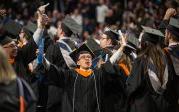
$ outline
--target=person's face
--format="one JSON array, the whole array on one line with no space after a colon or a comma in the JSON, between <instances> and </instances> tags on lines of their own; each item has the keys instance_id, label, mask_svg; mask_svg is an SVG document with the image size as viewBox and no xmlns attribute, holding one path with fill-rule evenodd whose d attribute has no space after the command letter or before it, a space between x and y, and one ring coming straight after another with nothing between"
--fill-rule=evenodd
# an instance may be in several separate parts
<instances>
[{"instance_id":1,"label":"person's face","mask_svg":"<svg viewBox=\"0 0 179 112\"><path fill-rule=\"evenodd\" d=\"M15 58L17 55L17 46L15 42L13 41L9 43L2 46L4 49L9 58Z\"/></svg>"},{"instance_id":2,"label":"person's face","mask_svg":"<svg viewBox=\"0 0 179 112\"><path fill-rule=\"evenodd\" d=\"M111 39L108 39L106 34L101 34L100 43L100 47L103 48L107 47L107 46L111 45Z\"/></svg>"},{"instance_id":3,"label":"person's face","mask_svg":"<svg viewBox=\"0 0 179 112\"><path fill-rule=\"evenodd\" d=\"M23 42L23 41L25 37L25 33L23 29L22 29L20 33L19 34L20 41Z\"/></svg>"},{"instance_id":4,"label":"person's face","mask_svg":"<svg viewBox=\"0 0 179 112\"><path fill-rule=\"evenodd\" d=\"M83 53L85 54L80 54L78 58L77 65L81 66L79 67L85 69L89 69L92 65L92 58L91 54L87 53Z\"/></svg>"},{"instance_id":5,"label":"person's face","mask_svg":"<svg viewBox=\"0 0 179 112\"><path fill-rule=\"evenodd\" d=\"M58 37L61 37L63 33L61 27L61 23L58 23L57 34Z\"/></svg>"}]
</instances>

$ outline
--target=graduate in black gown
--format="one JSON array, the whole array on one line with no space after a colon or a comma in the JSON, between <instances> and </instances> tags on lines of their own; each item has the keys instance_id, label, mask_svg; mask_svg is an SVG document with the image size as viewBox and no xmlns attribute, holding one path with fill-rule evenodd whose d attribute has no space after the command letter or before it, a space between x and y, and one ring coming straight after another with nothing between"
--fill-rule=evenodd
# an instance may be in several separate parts
<instances>
[{"instance_id":1,"label":"graduate in black gown","mask_svg":"<svg viewBox=\"0 0 179 112\"><path fill-rule=\"evenodd\" d=\"M0 84L0 98L1 96L0 105L0 111L3 112L35 112L36 102L36 98L32 90L28 84L27 85L26 81L18 77L12 67L8 62L5 52L4 52L2 47L0 47Z\"/></svg>"},{"instance_id":2,"label":"graduate in black gown","mask_svg":"<svg viewBox=\"0 0 179 112\"><path fill-rule=\"evenodd\" d=\"M127 88L126 88L128 96L126 106L127 104L127 112L174 112L174 108L176 101L174 94L169 94L171 90L172 74L168 71L172 69L170 68L172 67L168 66L167 59L163 51L160 46L161 39L165 36L158 30L152 29L153 28L143 27L144 31L144 33L142 37L141 46L141 51L139 54L137 59L135 60L131 74L127 80Z\"/></svg>"},{"instance_id":3,"label":"graduate in black gown","mask_svg":"<svg viewBox=\"0 0 179 112\"><path fill-rule=\"evenodd\" d=\"M56 43L48 47L47 51L45 56L50 62L58 67L63 67L61 68L67 69L76 66L76 65L69 55L76 47L75 42L71 39L73 34L77 34L79 29L80 25L77 24L71 17L67 16L66 16L64 20L59 24L58 23L57 34L58 38L59 38ZM51 92L56 93L54 96L49 95L48 98L48 105L47 109L48 111L52 111L55 112L55 110L53 111L53 108L57 108L56 105L57 104L60 111L61 106L61 102L63 95L63 88L57 88L56 86L49 82L48 91L49 89L49 94L51 94ZM54 105L54 101L58 101L55 103Z\"/></svg>"},{"instance_id":4,"label":"graduate in black gown","mask_svg":"<svg viewBox=\"0 0 179 112\"><path fill-rule=\"evenodd\" d=\"M59 38L55 44L50 46L47 50L46 54L46 58L52 63L56 65L57 67L70 68L75 66L75 64L69 55L71 52L77 48L75 43L76 42L72 40L72 35L77 35L79 33L80 25L74 20L71 17L67 16L66 16L62 22L58 24L57 33L58 38ZM64 59L64 60L62 59L63 57ZM67 64L64 64L65 63Z\"/></svg>"},{"instance_id":5,"label":"graduate in black gown","mask_svg":"<svg viewBox=\"0 0 179 112\"><path fill-rule=\"evenodd\" d=\"M45 15L41 15L43 14L38 13L37 26L38 26L33 36L34 37L30 39L27 44L22 47L23 48L18 48L16 43L15 42L12 38L14 38L19 35L19 34L22 30L22 26L19 25L19 24L12 20L9 20L5 22L3 27L6 31L7 29L8 34L12 34L10 36L5 34L2 34L0 38L0 46L1 44L6 53L7 54L9 63L13 66L15 70L17 75L23 78L30 83L29 76L28 64L36 58L36 51L38 48L37 44L42 36L44 28L48 20L48 17Z\"/></svg>"},{"instance_id":6,"label":"graduate in black gown","mask_svg":"<svg viewBox=\"0 0 179 112\"><path fill-rule=\"evenodd\" d=\"M173 73L173 86L175 91L172 92L175 93L177 92L178 93L174 95L176 100L177 99L178 99L178 103L176 105L177 112L179 111L179 19L171 18L170 19L168 27L167 25L166 34L165 43L169 46L164 49L166 54L169 61L169 64L171 67L172 68L171 73ZM174 100L173 102L175 102Z\"/></svg>"},{"instance_id":7,"label":"graduate in black gown","mask_svg":"<svg viewBox=\"0 0 179 112\"><path fill-rule=\"evenodd\" d=\"M109 55L108 57L111 57L112 55L117 49L114 48L118 45L119 35L117 31L116 33L116 31L111 29L107 27L103 30L105 31L101 34L99 35L101 36L100 41L100 46L105 52L105 53Z\"/></svg>"},{"instance_id":8,"label":"graduate in black gown","mask_svg":"<svg viewBox=\"0 0 179 112\"><path fill-rule=\"evenodd\" d=\"M74 60L77 63L78 67L74 69L68 69L68 70L61 67L56 67L52 65L48 66L49 65L47 61L43 63L45 63L46 68L50 74L48 77L49 77L49 81L58 87L63 88L64 90L64 95L62 101L62 110L56 110L58 109L58 105L56 105L56 109L54 106L50 112L54 111L69 112L103 112L105 108L104 107L103 103L104 97L103 89L105 88L106 83L115 80L115 76L116 76L120 77L119 72L117 72L119 67L112 66L111 63L108 62L104 64L98 69L94 70L90 69L94 55L85 43L80 48L71 53L70 55ZM122 87L123 83L121 81L121 90L122 92ZM57 93L51 93L52 96Z\"/></svg>"}]
</instances>

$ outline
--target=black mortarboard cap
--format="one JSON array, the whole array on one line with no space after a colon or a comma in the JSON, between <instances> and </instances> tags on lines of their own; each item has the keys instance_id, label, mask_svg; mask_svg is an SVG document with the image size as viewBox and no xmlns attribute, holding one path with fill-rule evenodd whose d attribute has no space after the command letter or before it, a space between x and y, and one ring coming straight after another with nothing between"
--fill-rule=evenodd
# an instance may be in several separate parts
<instances>
[{"instance_id":1,"label":"black mortarboard cap","mask_svg":"<svg viewBox=\"0 0 179 112\"><path fill-rule=\"evenodd\" d=\"M29 21L25 27L24 25L24 29L27 29L29 32L34 33L36 31L37 27L38 26L34 23L30 21Z\"/></svg>"},{"instance_id":2,"label":"black mortarboard cap","mask_svg":"<svg viewBox=\"0 0 179 112\"><path fill-rule=\"evenodd\" d=\"M119 36L118 32L107 27L104 29L104 34L105 34L110 38L113 40L119 40Z\"/></svg>"},{"instance_id":3,"label":"black mortarboard cap","mask_svg":"<svg viewBox=\"0 0 179 112\"><path fill-rule=\"evenodd\" d=\"M62 22L62 24L63 24L74 34L80 34L82 31L82 26L80 25L73 19L69 16L66 16ZM62 29L63 29L63 28L62 27Z\"/></svg>"},{"instance_id":4,"label":"black mortarboard cap","mask_svg":"<svg viewBox=\"0 0 179 112\"><path fill-rule=\"evenodd\" d=\"M30 21L27 23L28 24L24 26L23 29L26 34L27 34L28 38L28 39L32 37L33 33L36 31L37 27L38 26Z\"/></svg>"},{"instance_id":5,"label":"black mortarboard cap","mask_svg":"<svg viewBox=\"0 0 179 112\"><path fill-rule=\"evenodd\" d=\"M142 26L144 33L142 37L142 41L148 41L155 44L158 43L160 43L164 38L164 34L159 30L144 26Z\"/></svg>"},{"instance_id":6,"label":"black mortarboard cap","mask_svg":"<svg viewBox=\"0 0 179 112\"><path fill-rule=\"evenodd\" d=\"M79 56L82 52L87 52L91 54L92 58L96 57L95 56L91 49L90 49L86 43L82 44L78 49L75 49L71 54L70 52L70 57L76 62Z\"/></svg>"},{"instance_id":7,"label":"black mortarboard cap","mask_svg":"<svg viewBox=\"0 0 179 112\"><path fill-rule=\"evenodd\" d=\"M22 25L10 19L6 21L5 21L3 25L4 30L5 30L10 34L16 37L17 36L18 36L22 28Z\"/></svg>"},{"instance_id":8,"label":"black mortarboard cap","mask_svg":"<svg viewBox=\"0 0 179 112\"><path fill-rule=\"evenodd\" d=\"M167 27L168 30L174 35L179 38L179 19L171 18L170 17L169 25Z\"/></svg>"},{"instance_id":9,"label":"black mortarboard cap","mask_svg":"<svg viewBox=\"0 0 179 112\"><path fill-rule=\"evenodd\" d=\"M102 50L104 49L101 49L100 45L92 38L88 38L85 42L87 45L95 55L95 57L98 57L99 55L103 55L106 53Z\"/></svg>"},{"instance_id":10,"label":"black mortarboard cap","mask_svg":"<svg viewBox=\"0 0 179 112\"><path fill-rule=\"evenodd\" d=\"M0 37L0 45L4 45L9 43L13 41L12 38L9 37L5 35L1 36Z\"/></svg>"}]
</instances>

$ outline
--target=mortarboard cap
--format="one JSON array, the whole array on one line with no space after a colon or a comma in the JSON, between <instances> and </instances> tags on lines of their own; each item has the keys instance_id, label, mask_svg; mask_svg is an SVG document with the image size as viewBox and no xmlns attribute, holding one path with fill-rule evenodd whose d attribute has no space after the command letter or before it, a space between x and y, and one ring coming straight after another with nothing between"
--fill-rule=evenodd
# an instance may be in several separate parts
<instances>
[{"instance_id":1,"label":"mortarboard cap","mask_svg":"<svg viewBox=\"0 0 179 112\"><path fill-rule=\"evenodd\" d=\"M169 25L167 27L168 30L177 37L179 38L179 19L171 18L170 17Z\"/></svg>"},{"instance_id":2,"label":"mortarboard cap","mask_svg":"<svg viewBox=\"0 0 179 112\"><path fill-rule=\"evenodd\" d=\"M22 28L22 25L10 19L6 21L5 20L3 27L4 31L5 30L10 34L14 36L18 36Z\"/></svg>"},{"instance_id":3,"label":"mortarboard cap","mask_svg":"<svg viewBox=\"0 0 179 112\"><path fill-rule=\"evenodd\" d=\"M69 16L66 16L62 22L62 27L64 24L66 28L64 28L64 30L69 30L74 34L80 34L82 31L82 26L80 25L73 19ZM61 28L63 29L63 27Z\"/></svg>"},{"instance_id":4,"label":"mortarboard cap","mask_svg":"<svg viewBox=\"0 0 179 112\"><path fill-rule=\"evenodd\" d=\"M29 32L34 33L36 30L37 29L37 25L33 23L30 21L29 21L25 27L24 25L24 29L28 30Z\"/></svg>"},{"instance_id":5,"label":"mortarboard cap","mask_svg":"<svg viewBox=\"0 0 179 112\"><path fill-rule=\"evenodd\" d=\"M30 21L27 23L28 24L24 26L23 29L26 34L28 39L32 37L33 33L36 31L37 27L38 26Z\"/></svg>"},{"instance_id":6,"label":"mortarboard cap","mask_svg":"<svg viewBox=\"0 0 179 112\"><path fill-rule=\"evenodd\" d=\"M76 62L79 56L82 52L87 52L91 54L92 58L96 57L95 56L91 49L90 49L86 43L82 44L78 49L75 49L71 54L70 52L70 56L74 61L75 62Z\"/></svg>"},{"instance_id":7,"label":"mortarboard cap","mask_svg":"<svg viewBox=\"0 0 179 112\"><path fill-rule=\"evenodd\" d=\"M104 29L104 34L105 34L110 38L113 40L119 40L119 36L118 32L107 27Z\"/></svg>"},{"instance_id":8,"label":"mortarboard cap","mask_svg":"<svg viewBox=\"0 0 179 112\"><path fill-rule=\"evenodd\" d=\"M100 45L92 38L88 38L85 42L87 45L95 55L95 57L98 57L100 55L104 55L104 53L103 49L101 49Z\"/></svg>"},{"instance_id":9,"label":"mortarboard cap","mask_svg":"<svg viewBox=\"0 0 179 112\"><path fill-rule=\"evenodd\" d=\"M99 60L104 58L106 54L105 50L101 48L99 44L93 39L95 38L88 38L85 42L86 44L91 50L95 56L94 57L92 63L92 67L95 68L96 68L96 66L99 61Z\"/></svg>"},{"instance_id":10,"label":"mortarboard cap","mask_svg":"<svg viewBox=\"0 0 179 112\"><path fill-rule=\"evenodd\" d=\"M4 45L9 43L13 41L12 38L9 37L5 35L1 36L0 37L0 45Z\"/></svg>"},{"instance_id":11,"label":"mortarboard cap","mask_svg":"<svg viewBox=\"0 0 179 112\"><path fill-rule=\"evenodd\" d=\"M148 41L154 43L154 44L157 43L161 42L164 38L164 34L159 30L144 26L142 26L144 33L142 37L142 41Z\"/></svg>"},{"instance_id":12,"label":"mortarboard cap","mask_svg":"<svg viewBox=\"0 0 179 112\"><path fill-rule=\"evenodd\" d=\"M124 53L128 55L129 54L132 52L136 52L138 50L139 42L139 41L134 32L122 31L126 34L124 35L127 35L127 41L124 51ZM121 30L118 31L118 32L121 38L121 36L125 36L123 35Z\"/></svg>"}]
</instances>

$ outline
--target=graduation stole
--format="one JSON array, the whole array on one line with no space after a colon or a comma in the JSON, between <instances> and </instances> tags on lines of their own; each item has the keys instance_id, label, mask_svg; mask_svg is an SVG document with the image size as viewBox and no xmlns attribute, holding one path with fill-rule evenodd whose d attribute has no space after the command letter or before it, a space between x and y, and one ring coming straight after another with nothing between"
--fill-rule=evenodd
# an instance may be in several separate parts
<instances>
[{"instance_id":1,"label":"graduation stole","mask_svg":"<svg viewBox=\"0 0 179 112\"><path fill-rule=\"evenodd\" d=\"M85 77L91 76L90 75L94 72L90 69L91 70L84 70L77 68L74 70L79 74Z\"/></svg>"},{"instance_id":2,"label":"graduation stole","mask_svg":"<svg viewBox=\"0 0 179 112\"><path fill-rule=\"evenodd\" d=\"M36 100L35 94L33 92L30 87L27 83L28 82L25 82L22 78L21 80L18 76L17 79L16 78L17 82L17 83L19 94L19 107L20 105L19 110L20 108L19 112L26 112L26 109L27 105L31 104L32 102Z\"/></svg>"},{"instance_id":3,"label":"graduation stole","mask_svg":"<svg viewBox=\"0 0 179 112\"><path fill-rule=\"evenodd\" d=\"M19 112L25 112L25 106L26 108L25 102L24 93L22 81L18 78L17 79L17 83L19 91L19 98L20 104L20 108Z\"/></svg>"},{"instance_id":4,"label":"graduation stole","mask_svg":"<svg viewBox=\"0 0 179 112\"><path fill-rule=\"evenodd\" d=\"M128 68L124 63L120 63L119 66L121 68L122 68L126 76L129 76L130 73Z\"/></svg>"},{"instance_id":5,"label":"graduation stole","mask_svg":"<svg viewBox=\"0 0 179 112\"><path fill-rule=\"evenodd\" d=\"M18 41L19 45L18 43L18 47L22 48L24 45L21 41Z\"/></svg>"}]
</instances>

